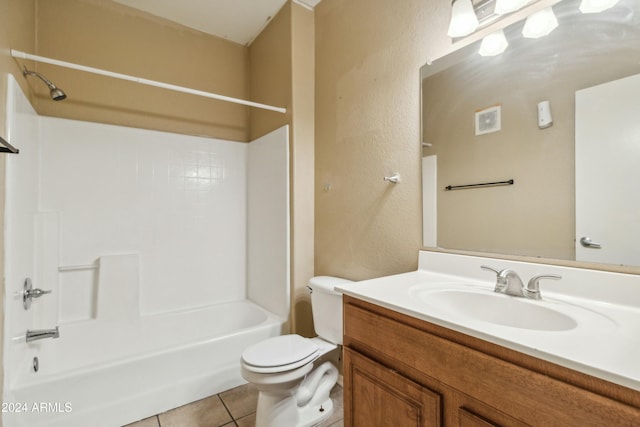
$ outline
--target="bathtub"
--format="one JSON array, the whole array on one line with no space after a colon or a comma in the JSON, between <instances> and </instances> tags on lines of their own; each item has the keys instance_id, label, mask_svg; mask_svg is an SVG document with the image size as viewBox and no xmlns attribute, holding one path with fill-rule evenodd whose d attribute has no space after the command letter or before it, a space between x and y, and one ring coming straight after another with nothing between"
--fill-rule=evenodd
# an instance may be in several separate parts
<instances>
[{"instance_id":1,"label":"bathtub","mask_svg":"<svg viewBox=\"0 0 640 427\"><path fill-rule=\"evenodd\" d=\"M5 427L75 427L117 427L235 387L245 382L240 375L239 362L242 351L249 345L282 332L283 320L248 300L243 300L187 310L143 317L129 321L93 321L64 324L60 326L60 338L40 340L27 344L29 356L6 391L2 409ZM36 355L39 363L38 373L33 370L33 359ZM24 341L15 341L12 345L25 345Z\"/></svg>"}]
</instances>

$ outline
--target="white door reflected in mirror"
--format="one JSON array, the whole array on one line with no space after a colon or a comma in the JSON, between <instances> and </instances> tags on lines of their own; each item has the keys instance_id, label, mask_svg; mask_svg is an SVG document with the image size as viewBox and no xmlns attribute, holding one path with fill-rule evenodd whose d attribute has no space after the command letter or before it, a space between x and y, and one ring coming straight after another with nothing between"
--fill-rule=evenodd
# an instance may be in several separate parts
<instances>
[{"instance_id":1,"label":"white door reflected in mirror","mask_svg":"<svg viewBox=\"0 0 640 427\"><path fill-rule=\"evenodd\" d=\"M640 253L636 246L640 238L640 198L631 196L637 195L637 187L640 182L640 171L637 160L640 156L640 74L581 90L576 92L576 237L576 260L631 265L640 265Z\"/></svg>"}]
</instances>

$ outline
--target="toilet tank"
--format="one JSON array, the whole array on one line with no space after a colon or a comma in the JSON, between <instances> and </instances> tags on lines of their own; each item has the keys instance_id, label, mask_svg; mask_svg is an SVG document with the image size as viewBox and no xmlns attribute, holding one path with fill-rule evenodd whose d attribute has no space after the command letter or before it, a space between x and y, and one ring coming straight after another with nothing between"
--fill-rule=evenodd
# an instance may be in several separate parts
<instances>
[{"instance_id":1,"label":"toilet tank","mask_svg":"<svg viewBox=\"0 0 640 427\"><path fill-rule=\"evenodd\" d=\"M334 286L353 282L351 280L328 276L318 276L310 279L309 286L311 289L311 298L314 327L316 332L320 338L335 344L342 344L343 333L342 294L334 290Z\"/></svg>"}]
</instances>

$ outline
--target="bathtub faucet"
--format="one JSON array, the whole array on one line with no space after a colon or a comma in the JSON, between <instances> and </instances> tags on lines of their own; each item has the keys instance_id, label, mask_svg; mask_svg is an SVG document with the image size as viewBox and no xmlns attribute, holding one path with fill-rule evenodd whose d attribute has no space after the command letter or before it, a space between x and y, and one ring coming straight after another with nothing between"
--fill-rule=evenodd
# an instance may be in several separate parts
<instances>
[{"instance_id":1,"label":"bathtub faucet","mask_svg":"<svg viewBox=\"0 0 640 427\"><path fill-rule=\"evenodd\" d=\"M59 338L59 327L56 325L55 329L33 330L26 330L26 342L29 342L46 338Z\"/></svg>"}]
</instances>

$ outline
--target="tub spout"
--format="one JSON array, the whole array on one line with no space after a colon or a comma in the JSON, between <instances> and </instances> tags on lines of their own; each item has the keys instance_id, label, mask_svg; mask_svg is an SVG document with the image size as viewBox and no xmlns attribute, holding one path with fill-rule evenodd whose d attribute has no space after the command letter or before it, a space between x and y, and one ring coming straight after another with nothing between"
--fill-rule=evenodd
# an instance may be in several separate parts
<instances>
[{"instance_id":1,"label":"tub spout","mask_svg":"<svg viewBox=\"0 0 640 427\"><path fill-rule=\"evenodd\" d=\"M59 328L57 325L54 329L36 330L27 330L26 335L26 342L29 342L46 338L59 338Z\"/></svg>"}]
</instances>

